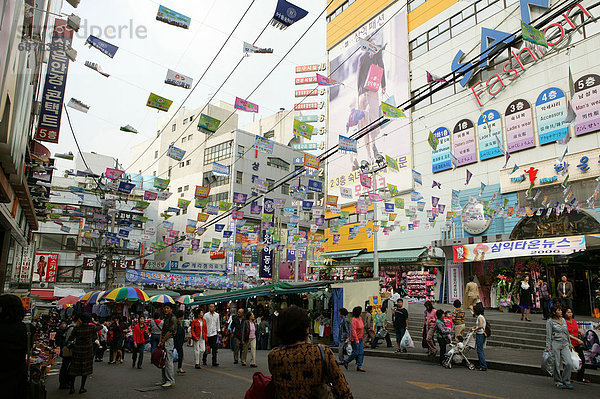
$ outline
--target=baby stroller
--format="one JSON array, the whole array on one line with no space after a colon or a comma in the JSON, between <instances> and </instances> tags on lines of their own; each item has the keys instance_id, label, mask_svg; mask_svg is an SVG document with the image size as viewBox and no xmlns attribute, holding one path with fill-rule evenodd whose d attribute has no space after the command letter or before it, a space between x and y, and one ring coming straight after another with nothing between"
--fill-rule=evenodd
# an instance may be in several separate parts
<instances>
[{"instance_id":1,"label":"baby stroller","mask_svg":"<svg viewBox=\"0 0 600 399\"><path fill-rule=\"evenodd\" d=\"M476 345L475 338L475 332L471 331L466 336L463 342L454 342L450 344L450 350L446 354L442 364L444 367L450 369L453 364L461 364L464 362L470 370L475 370L475 365L469 361L466 355L470 349L475 349Z\"/></svg>"}]
</instances>

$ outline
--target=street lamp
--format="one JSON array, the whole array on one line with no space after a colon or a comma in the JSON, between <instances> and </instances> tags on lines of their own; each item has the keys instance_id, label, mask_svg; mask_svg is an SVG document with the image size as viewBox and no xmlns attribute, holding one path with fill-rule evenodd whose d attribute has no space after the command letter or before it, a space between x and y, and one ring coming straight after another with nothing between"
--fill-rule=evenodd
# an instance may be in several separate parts
<instances>
[{"instance_id":1,"label":"street lamp","mask_svg":"<svg viewBox=\"0 0 600 399\"><path fill-rule=\"evenodd\" d=\"M384 158L381 154L377 154L376 159L376 165L371 166L368 161L364 160L361 162L360 169L363 174L367 174L372 176L372 191L369 192L377 192L377 183L376 174L387 167L387 163ZM373 274L375 278L379 279L379 269L378 246L377 237L378 229L373 228L373 233ZM374 225L377 218L377 202L373 202L373 214L374 216L373 221Z\"/></svg>"}]
</instances>

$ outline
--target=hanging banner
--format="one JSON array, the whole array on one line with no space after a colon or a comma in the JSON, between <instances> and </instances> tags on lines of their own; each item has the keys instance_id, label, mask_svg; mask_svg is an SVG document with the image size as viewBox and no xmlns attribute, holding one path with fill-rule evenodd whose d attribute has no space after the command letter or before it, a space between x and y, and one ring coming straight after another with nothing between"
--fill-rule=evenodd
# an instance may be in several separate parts
<instances>
[{"instance_id":1,"label":"hanging banner","mask_svg":"<svg viewBox=\"0 0 600 399\"><path fill-rule=\"evenodd\" d=\"M173 159L177 161L181 161L185 155L186 151L182 149L180 149L172 145L168 147L167 157L168 157Z\"/></svg>"},{"instance_id":2,"label":"hanging banner","mask_svg":"<svg viewBox=\"0 0 600 399\"><path fill-rule=\"evenodd\" d=\"M309 179L308 181L308 185L307 187L309 191L313 191L315 192L322 193L323 191L323 183L319 181Z\"/></svg>"},{"instance_id":3,"label":"hanging banner","mask_svg":"<svg viewBox=\"0 0 600 399\"><path fill-rule=\"evenodd\" d=\"M293 133L298 136L304 137L310 140L312 137L313 130L314 128L312 125L298 121L299 120L294 120L293 125Z\"/></svg>"},{"instance_id":4,"label":"hanging banner","mask_svg":"<svg viewBox=\"0 0 600 399\"><path fill-rule=\"evenodd\" d=\"M247 194L242 193L234 192L233 197L233 203L235 204L242 205L246 203L247 198Z\"/></svg>"},{"instance_id":5,"label":"hanging banner","mask_svg":"<svg viewBox=\"0 0 600 399\"><path fill-rule=\"evenodd\" d=\"M437 173L443 171L448 170L452 168L451 162L450 139L450 133L447 128L441 127L436 129L433 133L438 140L438 144L436 150L432 150L432 169L433 173Z\"/></svg>"},{"instance_id":6,"label":"hanging banner","mask_svg":"<svg viewBox=\"0 0 600 399\"><path fill-rule=\"evenodd\" d=\"M500 114L495 110L487 110L482 113L478 120L478 130L479 152L480 160L485 160L504 155L500 148L498 148L498 139L503 148L503 142L501 120Z\"/></svg>"},{"instance_id":7,"label":"hanging banner","mask_svg":"<svg viewBox=\"0 0 600 399\"><path fill-rule=\"evenodd\" d=\"M163 179L156 177L155 176L154 183L154 187L160 189L164 190L167 189L170 182L170 179Z\"/></svg>"},{"instance_id":8,"label":"hanging banner","mask_svg":"<svg viewBox=\"0 0 600 399\"><path fill-rule=\"evenodd\" d=\"M340 135L339 137L338 148L339 150L352 152L357 153L357 140L351 139L351 138Z\"/></svg>"},{"instance_id":9,"label":"hanging banner","mask_svg":"<svg viewBox=\"0 0 600 399\"><path fill-rule=\"evenodd\" d=\"M564 92L560 89L553 87L545 90L539 95L536 101L536 115L539 139L540 145L551 143L565 138L569 132L569 124L563 124L567 114L567 102Z\"/></svg>"},{"instance_id":10,"label":"hanging banner","mask_svg":"<svg viewBox=\"0 0 600 399\"><path fill-rule=\"evenodd\" d=\"M126 182L124 181L120 181L119 184L117 191L126 194L130 194L133 189L134 189L136 185L133 183Z\"/></svg>"},{"instance_id":11,"label":"hanging banner","mask_svg":"<svg viewBox=\"0 0 600 399\"><path fill-rule=\"evenodd\" d=\"M274 143L273 141L269 140L258 135L255 138L255 145L254 143L255 148L264 153L271 154L273 153Z\"/></svg>"},{"instance_id":12,"label":"hanging banner","mask_svg":"<svg viewBox=\"0 0 600 399\"><path fill-rule=\"evenodd\" d=\"M212 172L214 176L223 177L228 177L229 175L229 166L223 165L213 161Z\"/></svg>"},{"instance_id":13,"label":"hanging banner","mask_svg":"<svg viewBox=\"0 0 600 399\"><path fill-rule=\"evenodd\" d=\"M533 122L532 110L529 102L523 99L517 99L509 104L505 112L505 126L507 146L508 153L512 153L530 148L535 147L535 136Z\"/></svg>"},{"instance_id":14,"label":"hanging banner","mask_svg":"<svg viewBox=\"0 0 600 399\"><path fill-rule=\"evenodd\" d=\"M204 198L209 196L211 188L209 187L200 186L196 186L195 193L195 197L198 198Z\"/></svg>"},{"instance_id":15,"label":"hanging banner","mask_svg":"<svg viewBox=\"0 0 600 399\"><path fill-rule=\"evenodd\" d=\"M268 53L269 54L273 53L273 49L271 48L261 48L246 42L244 42L243 45L243 54L247 56L249 56L249 54L264 53Z\"/></svg>"},{"instance_id":16,"label":"hanging banner","mask_svg":"<svg viewBox=\"0 0 600 399\"><path fill-rule=\"evenodd\" d=\"M37 252L35 255L33 273L32 278L32 282L41 282L52 283L56 282L58 263L59 253L47 253Z\"/></svg>"},{"instance_id":17,"label":"hanging banner","mask_svg":"<svg viewBox=\"0 0 600 399\"><path fill-rule=\"evenodd\" d=\"M282 30L283 30L290 26L294 23L304 18L308 13L307 11L285 0L279 0L273 17L270 24Z\"/></svg>"},{"instance_id":18,"label":"hanging banner","mask_svg":"<svg viewBox=\"0 0 600 399\"><path fill-rule=\"evenodd\" d=\"M155 284L164 285L169 287L182 286L198 288L233 288L240 287L240 283L230 280L227 276L211 275L206 275L195 273L170 273L154 271L127 269L125 272L125 282L132 284Z\"/></svg>"},{"instance_id":19,"label":"hanging banner","mask_svg":"<svg viewBox=\"0 0 600 399\"><path fill-rule=\"evenodd\" d=\"M569 255L573 253L585 251L586 247L585 240L585 236L571 236L567 237L556 237L541 239L509 241L503 242L456 245L453 246L453 254L454 262L474 262L494 259L524 257L535 256L558 255Z\"/></svg>"},{"instance_id":20,"label":"hanging banner","mask_svg":"<svg viewBox=\"0 0 600 399\"><path fill-rule=\"evenodd\" d=\"M165 79L165 83L168 84L187 89L190 89L193 82L193 79L187 76L178 73L170 69L168 69L167 75Z\"/></svg>"},{"instance_id":21,"label":"hanging banner","mask_svg":"<svg viewBox=\"0 0 600 399\"><path fill-rule=\"evenodd\" d=\"M248 112L254 113L258 113L259 111L259 107L258 105L241 98L237 97L236 98L234 108Z\"/></svg>"},{"instance_id":22,"label":"hanging banner","mask_svg":"<svg viewBox=\"0 0 600 399\"><path fill-rule=\"evenodd\" d=\"M572 105L577 115L577 117L574 123L575 127L575 134L578 136L594 132L600 130L600 76L595 74L588 74L578 79L574 85L575 93L572 99Z\"/></svg>"},{"instance_id":23,"label":"hanging banner","mask_svg":"<svg viewBox=\"0 0 600 399\"><path fill-rule=\"evenodd\" d=\"M319 169L320 161L321 160L317 157L313 156L309 154L304 154L304 166L307 167L315 169Z\"/></svg>"},{"instance_id":24,"label":"hanging banner","mask_svg":"<svg viewBox=\"0 0 600 399\"><path fill-rule=\"evenodd\" d=\"M62 110L64 101L64 95L68 72L69 60L64 49L70 47L73 39L73 30L67 26L66 20L56 19L52 39L50 52L48 62L48 69L46 75L41 104L38 127L36 131L35 138L40 141L44 141L52 143L58 143L61 123Z\"/></svg>"},{"instance_id":25,"label":"hanging banner","mask_svg":"<svg viewBox=\"0 0 600 399\"><path fill-rule=\"evenodd\" d=\"M119 47L113 45L98 38L92 35L91 35L86 39L85 45L89 45L97 49L104 54L111 58L114 57Z\"/></svg>"},{"instance_id":26,"label":"hanging banner","mask_svg":"<svg viewBox=\"0 0 600 399\"><path fill-rule=\"evenodd\" d=\"M157 13L156 20L172 25L186 29L189 29L191 18L179 13L164 6L160 5Z\"/></svg>"},{"instance_id":27,"label":"hanging banner","mask_svg":"<svg viewBox=\"0 0 600 399\"><path fill-rule=\"evenodd\" d=\"M463 119L456 124L453 130L453 154L457 157L456 166L462 166L477 162L477 153L475 133L475 128L473 122L468 119Z\"/></svg>"},{"instance_id":28,"label":"hanging banner","mask_svg":"<svg viewBox=\"0 0 600 399\"><path fill-rule=\"evenodd\" d=\"M367 51L372 54L376 54L383 49L383 46L380 46L376 45L369 41L363 38L359 38L359 45L360 43L362 51Z\"/></svg>"},{"instance_id":29,"label":"hanging banner","mask_svg":"<svg viewBox=\"0 0 600 399\"><path fill-rule=\"evenodd\" d=\"M105 172L105 177L112 180L118 179L122 177L124 173L124 170L120 170L112 168L107 168Z\"/></svg>"},{"instance_id":30,"label":"hanging banner","mask_svg":"<svg viewBox=\"0 0 600 399\"><path fill-rule=\"evenodd\" d=\"M147 105L148 107L157 109L161 111L167 112L172 104L174 102L172 101L160 96L153 93L151 93L147 101Z\"/></svg>"},{"instance_id":31,"label":"hanging banner","mask_svg":"<svg viewBox=\"0 0 600 399\"><path fill-rule=\"evenodd\" d=\"M68 103L67 106L74 109L84 113L87 113L91 107L74 98L71 98Z\"/></svg>"},{"instance_id":32,"label":"hanging banner","mask_svg":"<svg viewBox=\"0 0 600 399\"><path fill-rule=\"evenodd\" d=\"M198 128L200 128L211 133L215 133L218 129L220 125L221 121L217 119L204 114L201 114L199 118L198 119Z\"/></svg>"},{"instance_id":33,"label":"hanging banner","mask_svg":"<svg viewBox=\"0 0 600 399\"><path fill-rule=\"evenodd\" d=\"M323 86L331 87L339 85L343 85L344 84L328 77L321 75L317 73L316 76L318 85Z\"/></svg>"},{"instance_id":34,"label":"hanging banner","mask_svg":"<svg viewBox=\"0 0 600 399\"><path fill-rule=\"evenodd\" d=\"M268 229L274 225L272 221L275 209L273 200L265 198L263 204L263 215L269 215L271 220L270 222L263 222L263 230L262 241L264 245L261 255L261 264L259 275L262 278L272 278L273 271L274 253L272 248L273 240L272 234L268 232Z\"/></svg>"}]
</instances>

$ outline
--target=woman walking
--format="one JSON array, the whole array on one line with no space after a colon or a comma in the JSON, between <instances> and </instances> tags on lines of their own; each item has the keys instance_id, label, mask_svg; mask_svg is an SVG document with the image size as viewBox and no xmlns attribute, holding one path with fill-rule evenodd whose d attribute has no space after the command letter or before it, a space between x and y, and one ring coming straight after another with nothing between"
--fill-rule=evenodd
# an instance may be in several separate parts
<instances>
[{"instance_id":1,"label":"woman walking","mask_svg":"<svg viewBox=\"0 0 600 399\"><path fill-rule=\"evenodd\" d=\"M362 368L364 355L364 339L365 327L361 315L362 309L359 305L352 310L353 318L351 322L351 330L350 341L352 348L352 353L343 363L344 367L348 370L348 365L352 360L356 359L357 365L357 371L362 372L366 371Z\"/></svg>"},{"instance_id":2,"label":"woman walking","mask_svg":"<svg viewBox=\"0 0 600 399\"><path fill-rule=\"evenodd\" d=\"M436 310L436 316L435 329L436 335L440 348L439 361L442 365L446 352L446 346L450 341L450 335L451 329L446 326L444 318L444 311L440 309Z\"/></svg>"},{"instance_id":3,"label":"woman walking","mask_svg":"<svg viewBox=\"0 0 600 399\"><path fill-rule=\"evenodd\" d=\"M570 337L570 341L573 348L578 355L582 362L582 367L577 372L575 376L575 380L579 382L587 383L591 382L589 380L584 378L585 368L584 341L581 339L582 337L579 331L579 327L576 321L573 317L573 310L570 308L566 308L564 311L564 319L565 319Z\"/></svg>"},{"instance_id":4,"label":"woman walking","mask_svg":"<svg viewBox=\"0 0 600 399\"><path fill-rule=\"evenodd\" d=\"M110 355L110 359L109 364L115 364L118 362L123 363L124 357L123 349L124 337L124 327L119 317L115 315L113 322L109 327Z\"/></svg>"},{"instance_id":5,"label":"woman walking","mask_svg":"<svg viewBox=\"0 0 600 399\"><path fill-rule=\"evenodd\" d=\"M177 318L177 328L174 340L174 347L177 352L178 358L178 365L177 374L186 374L182 367L183 363L183 359L184 355L183 348L185 341L185 329L183 325L184 312L181 310L177 310L175 314Z\"/></svg>"},{"instance_id":6,"label":"woman walking","mask_svg":"<svg viewBox=\"0 0 600 399\"><path fill-rule=\"evenodd\" d=\"M521 311L521 320L523 320L525 315L525 320L530 322L531 321L529 317L531 308L533 307L533 286L529 282L529 275L525 275L525 276L520 285L519 290L519 304Z\"/></svg>"},{"instance_id":7,"label":"woman walking","mask_svg":"<svg viewBox=\"0 0 600 399\"><path fill-rule=\"evenodd\" d=\"M137 360L137 368L142 370L142 364L145 346L146 342L149 338L150 334L148 330L148 327L145 323L145 316L139 316L138 323L134 326L133 333L133 341L132 368L136 367L136 358Z\"/></svg>"},{"instance_id":8,"label":"woman walking","mask_svg":"<svg viewBox=\"0 0 600 399\"><path fill-rule=\"evenodd\" d=\"M201 308L196 308L194 311L194 315L195 317L191 324L191 332L193 343L195 359L195 369L201 369L200 363L201 355L205 352L206 348L207 332L207 325L203 318L204 314Z\"/></svg>"},{"instance_id":9,"label":"woman walking","mask_svg":"<svg viewBox=\"0 0 600 399\"><path fill-rule=\"evenodd\" d=\"M72 360L69 371L70 379L70 389L69 394L74 394L75 380L76 376L81 376L81 385L79 390L79 394L87 392L85 385L87 377L93 373L93 343L97 333L102 327L92 323L92 319L90 313L86 313L76 316L75 327L72 333L73 337Z\"/></svg>"},{"instance_id":10,"label":"woman walking","mask_svg":"<svg viewBox=\"0 0 600 399\"><path fill-rule=\"evenodd\" d=\"M0 348L2 355L2 362L0 362L0 385L3 398L23 398L27 397L27 370L26 357L30 343L34 339L28 340L27 334L28 328L23 322L25 312L20 298L14 295L8 294L4 294L0 296ZM33 330L29 325L30 334L32 338Z\"/></svg>"},{"instance_id":11,"label":"woman walking","mask_svg":"<svg viewBox=\"0 0 600 399\"><path fill-rule=\"evenodd\" d=\"M428 349L428 356L432 357L436 355L436 347L433 339L435 331L435 326L437 318L436 311L430 301L426 301L424 304L425 309L424 316L423 333L425 337Z\"/></svg>"},{"instance_id":12,"label":"woman walking","mask_svg":"<svg viewBox=\"0 0 600 399\"><path fill-rule=\"evenodd\" d=\"M474 311L476 318L476 325L470 329L476 332L476 348L479 361L480 365L479 371L487 371L487 365L483 348L485 343L486 337L485 331L487 322L484 316L484 309L481 301L474 306Z\"/></svg>"},{"instance_id":13,"label":"woman walking","mask_svg":"<svg viewBox=\"0 0 600 399\"><path fill-rule=\"evenodd\" d=\"M255 317L252 312L248 311L246 314L246 318L243 322L242 327L242 339L243 345L241 363L242 361L242 366L245 366L247 357L248 348L250 348L251 358L250 367L254 368L258 367L256 363L256 347L257 325L255 321Z\"/></svg>"},{"instance_id":14,"label":"woman walking","mask_svg":"<svg viewBox=\"0 0 600 399\"><path fill-rule=\"evenodd\" d=\"M160 341L161 331L162 331L163 321L160 317L160 313L158 311L154 313L153 318L150 322L150 332L151 336L150 340L151 346L151 354L157 346Z\"/></svg>"},{"instance_id":15,"label":"woman walking","mask_svg":"<svg viewBox=\"0 0 600 399\"><path fill-rule=\"evenodd\" d=\"M550 313L551 317L546 324L546 345L545 350L552 353L554 358L553 371L553 376L555 384L560 390L565 388L574 389L570 381L571 373L571 366L569 346L570 342L568 327L566 322L563 318L561 304L557 303L551 307ZM563 366L563 369L561 373L561 361Z\"/></svg>"}]
</instances>

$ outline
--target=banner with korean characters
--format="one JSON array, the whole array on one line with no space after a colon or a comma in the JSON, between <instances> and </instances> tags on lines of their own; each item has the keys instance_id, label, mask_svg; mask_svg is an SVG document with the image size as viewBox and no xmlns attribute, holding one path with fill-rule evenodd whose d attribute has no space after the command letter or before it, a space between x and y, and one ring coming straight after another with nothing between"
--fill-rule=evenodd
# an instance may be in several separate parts
<instances>
[{"instance_id":1,"label":"banner with korean characters","mask_svg":"<svg viewBox=\"0 0 600 399\"><path fill-rule=\"evenodd\" d=\"M575 93L572 100L572 106L577 116L575 123L575 133L577 136L582 135L600 130L600 76L595 74L589 74L580 78L574 83Z\"/></svg>"},{"instance_id":2,"label":"banner with korean characters","mask_svg":"<svg viewBox=\"0 0 600 399\"><path fill-rule=\"evenodd\" d=\"M535 134L533 124L532 110L528 101L523 99L517 99L509 104L505 112L505 125L507 148L508 153L512 153L533 147L535 147Z\"/></svg>"},{"instance_id":3,"label":"banner with korean characters","mask_svg":"<svg viewBox=\"0 0 600 399\"><path fill-rule=\"evenodd\" d=\"M437 173L443 171L448 170L452 168L451 162L450 139L450 133L448 129L444 127L439 127L432 133L437 137L439 142L435 151L432 148L432 169L433 173Z\"/></svg>"},{"instance_id":4,"label":"banner with korean characters","mask_svg":"<svg viewBox=\"0 0 600 399\"><path fill-rule=\"evenodd\" d=\"M184 286L198 288L233 288L238 287L240 283L235 282L231 280L226 276L222 275L209 275L185 273L170 273L127 269L125 273L125 282L139 284L158 284L168 286Z\"/></svg>"},{"instance_id":5,"label":"banner with korean characters","mask_svg":"<svg viewBox=\"0 0 600 399\"><path fill-rule=\"evenodd\" d=\"M484 160L504 155L503 154L503 150L498 146L498 141L503 149L503 142L501 118L499 112L495 110L487 110L482 113L478 120L478 135L480 160Z\"/></svg>"},{"instance_id":6,"label":"banner with korean characters","mask_svg":"<svg viewBox=\"0 0 600 399\"><path fill-rule=\"evenodd\" d=\"M585 251L586 247L585 236L571 236L567 237L557 237L538 239L523 240L489 243L484 243L461 245L453 245L453 256L454 262L460 263L467 262L473 262L496 259L536 256L561 255L568 255L578 252Z\"/></svg>"},{"instance_id":7,"label":"banner with korean characters","mask_svg":"<svg viewBox=\"0 0 600 399\"><path fill-rule=\"evenodd\" d=\"M539 95L536 101L536 115L540 145L551 143L564 138L569 134L568 128L569 124L563 124L567 114L567 101L564 93L560 88L553 87L545 90Z\"/></svg>"},{"instance_id":8,"label":"banner with korean characters","mask_svg":"<svg viewBox=\"0 0 600 399\"><path fill-rule=\"evenodd\" d=\"M457 157L457 162L456 166L462 166L477 162L477 152L475 132L475 128L473 122L468 119L463 119L454 126L453 133L453 154Z\"/></svg>"}]
</instances>

